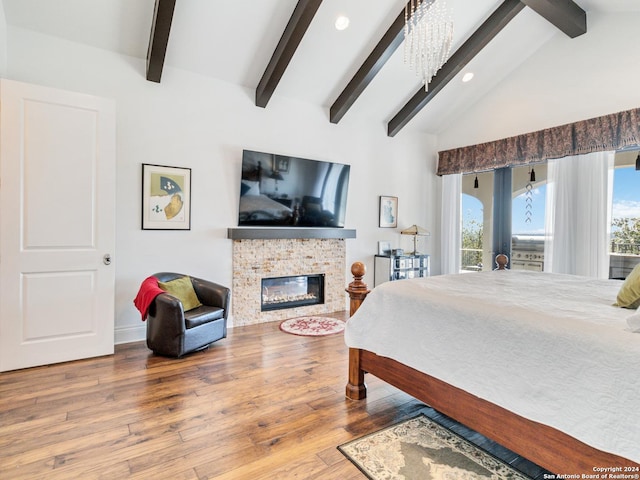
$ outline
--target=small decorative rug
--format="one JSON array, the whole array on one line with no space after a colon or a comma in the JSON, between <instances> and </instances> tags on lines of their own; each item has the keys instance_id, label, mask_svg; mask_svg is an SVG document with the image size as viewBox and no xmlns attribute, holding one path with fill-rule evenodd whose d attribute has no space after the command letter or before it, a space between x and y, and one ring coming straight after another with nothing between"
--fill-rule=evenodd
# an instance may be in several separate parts
<instances>
[{"instance_id":1,"label":"small decorative rug","mask_svg":"<svg viewBox=\"0 0 640 480\"><path fill-rule=\"evenodd\" d=\"M345 327L345 322L334 318L318 316L304 316L285 320L280 325L280 329L284 332L297 335L306 336L320 336L336 334L342 332Z\"/></svg>"},{"instance_id":2,"label":"small decorative rug","mask_svg":"<svg viewBox=\"0 0 640 480\"><path fill-rule=\"evenodd\" d=\"M422 414L421 415L339 446L338 449L371 480L455 480L530 480L532 479Z\"/></svg>"}]
</instances>

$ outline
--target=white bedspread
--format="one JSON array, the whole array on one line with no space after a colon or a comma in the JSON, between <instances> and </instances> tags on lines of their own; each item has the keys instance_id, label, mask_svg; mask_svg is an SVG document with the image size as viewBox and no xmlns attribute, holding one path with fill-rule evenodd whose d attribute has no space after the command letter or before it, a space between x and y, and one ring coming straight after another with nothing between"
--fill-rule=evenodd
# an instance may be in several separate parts
<instances>
[{"instance_id":1,"label":"white bedspread","mask_svg":"<svg viewBox=\"0 0 640 480\"><path fill-rule=\"evenodd\" d=\"M260 215L275 219L286 218L292 211L290 208L264 195L244 195L240 197L239 209L241 214L251 215L252 214L258 215L258 218L262 218Z\"/></svg>"},{"instance_id":2,"label":"white bedspread","mask_svg":"<svg viewBox=\"0 0 640 480\"><path fill-rule=\"evenodd\" d=\"M640 462L640 333L631 333L626 321L633 311L612 306L621 282L566 275L520 271L496 271L387 282L374 289L347 324L344 340L349 347L366 349L382 356L390 357L527 418L554 427L596 448Z\"/></svg>"}]
</instances>

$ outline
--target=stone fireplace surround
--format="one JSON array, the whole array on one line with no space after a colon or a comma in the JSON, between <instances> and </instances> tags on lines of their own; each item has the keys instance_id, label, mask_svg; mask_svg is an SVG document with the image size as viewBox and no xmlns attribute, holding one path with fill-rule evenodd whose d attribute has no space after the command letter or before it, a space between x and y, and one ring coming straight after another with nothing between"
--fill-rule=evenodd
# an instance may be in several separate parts
<instances>
[{"instance_id":1,"label":"stone fireplace surround","mask_svg":"<svg viewBox=\"0 0 640 480\"><path fill-rule=\"evenodd\" d=\"M281 320L304 315L318 315L345 310L347 299L345 291L346 283L346 249L345 238L355 238L355 230L323 228L230 228L228 234L233 243L232 313L234 326L240 326ZM325 304L311 305L279 310L261 311L261 278L313 274L325 274Z\"/></svg>"}]
</instances>

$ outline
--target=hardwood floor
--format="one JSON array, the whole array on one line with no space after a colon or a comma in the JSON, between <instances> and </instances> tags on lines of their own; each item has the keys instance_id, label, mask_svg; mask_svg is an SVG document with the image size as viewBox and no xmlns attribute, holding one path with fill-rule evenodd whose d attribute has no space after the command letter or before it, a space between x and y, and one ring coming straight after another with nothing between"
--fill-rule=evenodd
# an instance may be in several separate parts
<instances>
[{"instance_id":1,"label":"hardwood floor","mask_svg":"<svg viewBox=\"0 0 640 480\"><path fill-rule=\"evenodd\" d=\"M277 322L231 329L228 338L215 343L210 349L175 360L153 355L142 342L117 346L115 355L0 374L0 479L183 479L361 479L365 478L336 448L340 444L424 411L435 414L419 402L373 377L368 378L369 398L358 403L344 398L348 352L341 335L313 338L280 333ZM334 316L346 319L346 313L338 312Z\"/></svg>"}]
</instances>

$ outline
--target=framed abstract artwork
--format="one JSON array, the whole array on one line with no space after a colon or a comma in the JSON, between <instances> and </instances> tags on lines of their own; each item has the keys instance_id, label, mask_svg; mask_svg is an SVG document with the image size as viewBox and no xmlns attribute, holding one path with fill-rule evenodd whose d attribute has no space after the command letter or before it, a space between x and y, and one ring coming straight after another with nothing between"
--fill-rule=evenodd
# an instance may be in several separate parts
<instances>
[{"instance_id":1,"label":"framed abstract artwork","mask_svg":"<svg viewBox=\"0 0 640 480\"><path fill-rule=\"evenodd\" d=\"M147 164L142 164L142 230L190 230L191 218L191 207L190 203L191 193L191 169Z\"/></svg>"},{"instance_id":2,"label":"framed abstract artwork","mask_svg":"<svg viewBox=\"0 0 640 480\"><path fill-rule=\"evenodd\" d=\"M380 196L379 215L379 227L386 228L397 228L398 203L398 197L388 196Z\"/></svg>"}]
</instances>

